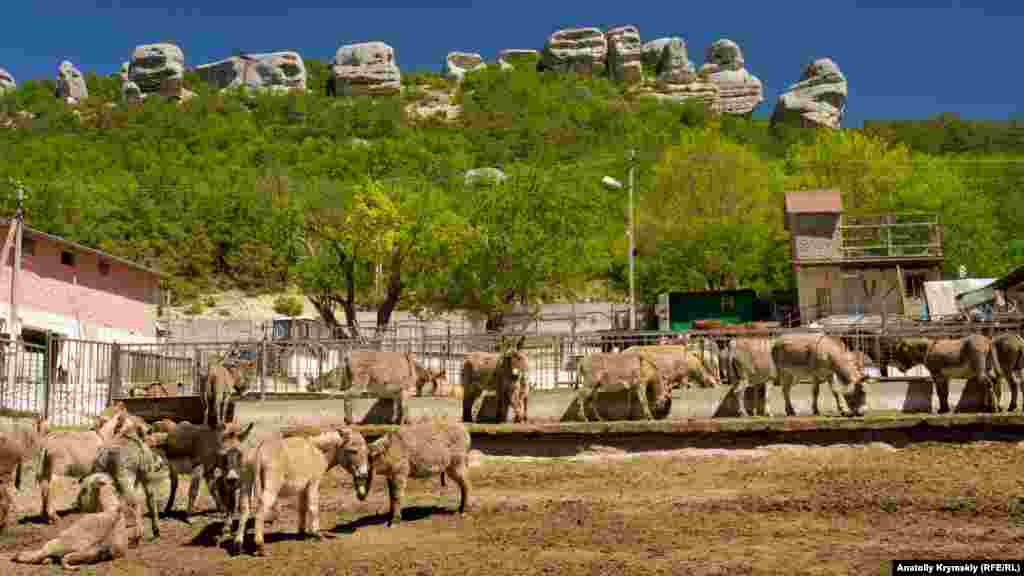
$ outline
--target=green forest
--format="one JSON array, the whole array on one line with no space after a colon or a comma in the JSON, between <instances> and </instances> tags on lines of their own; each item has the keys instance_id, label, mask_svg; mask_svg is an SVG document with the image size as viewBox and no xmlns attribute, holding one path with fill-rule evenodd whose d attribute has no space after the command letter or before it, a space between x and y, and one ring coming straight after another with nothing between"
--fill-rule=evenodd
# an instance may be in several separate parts
<instances>
[{"instance_id":1,"label":"green forest","mask_svg":"<svg viewBox=\"0 0 1024 576\"><path fill-rule=\"evenodd\" d=\"M660 291L741 288L766 292L791 288L787 233L782 225L785 190L837 187L842 191L846 213L931 212L943 223L947 272L964 265L972 276L999 276L1024 262L1024 188L1024 123L967 121L949 113L926 121L866 122L863 129L822 130L770 127L766 120L715 116L695 104L674 104L634 97L606 79L491 68L469 74L461 85L432 74L405 73L401 97L327 97L325 63L307 59L311 93L279 95L216 92L188 72L185 83L198 97L180 104L152 97L139 104L119 104L119 78L86 74L90 97L73 108L55 99L53 80L27 81L0 99L0 176L0 196L5 216L14 212L14 180L25 184L28 225L161 269L174 303L186 303L231 287L253 293L293 291L308 295L328 323L351 324L358 308L374 307L383 326L396 308L426 313L459 308L479 314L496 327L509 307L583 296L621 296L627 288L627 192L602 186L603 175L626 182L631 166L635 173L638 300L652 303ZM405 108L438 89L449 90L463 111L455 122L409 114ZM496 166L508 176L504 181L465 181L466 170Z\"/></svg>"}]
</instances>

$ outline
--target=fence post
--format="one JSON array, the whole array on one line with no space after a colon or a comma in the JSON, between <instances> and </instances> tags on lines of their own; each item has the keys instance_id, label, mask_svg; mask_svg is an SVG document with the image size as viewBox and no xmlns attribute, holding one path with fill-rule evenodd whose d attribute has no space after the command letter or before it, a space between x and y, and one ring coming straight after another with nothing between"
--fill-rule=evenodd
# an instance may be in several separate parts
<instances>
[{"instance_id":1,"label":"fence post","mask_svg":"<svg viewBox=\"0 0 1024 576\"><path fill-rule=\"evenodd\" d=\"M112 405L114 398L121 396L121 379L120 362L121 356L119 343L114 342L110 344L109 348L111 356L109 364L108 391L108 395L107 406Z\"/></svg>"},{"instance_id":2,"label":"fence post","mask_svg":"<svg viewBox=\"0 0 1024 576\"><path fill-rule=\"evenodd\" d=\"M46 373L43 384L44 388L42 413L44 418L49 419L51 407L51 401L50 396L53 389L52 382L56 374L56 360L54 352L54 338L52 330L46 330L46 350L45 354L46 364Z\"/></svg>"},{"instance_id":3,"label":"fence post","mask_svg":"<svg viewBox=\"0 0 1024 576\"><path fill-rule=\"evenodd\" d=\"M260 341L257 348L257 377L259 385L259 389L260 401L265 400L265 372L266 350L266 341Z\"/></svg>"}]
</instances>

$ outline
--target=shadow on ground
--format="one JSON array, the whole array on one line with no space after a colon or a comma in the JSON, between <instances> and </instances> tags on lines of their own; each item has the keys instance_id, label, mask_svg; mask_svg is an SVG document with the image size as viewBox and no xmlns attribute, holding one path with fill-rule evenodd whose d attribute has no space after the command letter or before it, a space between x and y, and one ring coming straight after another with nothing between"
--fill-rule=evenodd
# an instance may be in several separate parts
<instances>
[{"instance_id":1,"label":"shadow on ground","mask_svg":"<svg viewBox=\"0 0 1024 576\"><path fill-rule=\"evenodd\" d=\"M348 523L338 525L330 531L337 534L351 534L361 528L373 526L389 525L390 515L385 513L363 517ZM436 506L414 506L402 508L402 522L412 522L422 520L435 515L452 515L456 513L448 509Z\"/></svg>"}]
</instances>

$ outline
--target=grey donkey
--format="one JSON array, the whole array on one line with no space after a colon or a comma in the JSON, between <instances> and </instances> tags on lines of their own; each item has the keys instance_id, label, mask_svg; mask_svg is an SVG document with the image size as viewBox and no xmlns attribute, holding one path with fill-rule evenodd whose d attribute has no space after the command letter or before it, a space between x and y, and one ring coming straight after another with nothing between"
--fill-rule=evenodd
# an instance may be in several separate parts
<instances>
[{"instance_id":1,"label":"grey donkey","mask_svg":"<svg viewBox=\"0 0 1024 576\"><path fill-rule=\"evenodd\" d=\"M425 478L440 474L442 486L445 486L445 475L450 476L460 487L460 504L457 512L463 515L469 498L470 484L468 477L468 456L471 440L465 425L461 423L440 421L401 426L397 431L389 432L369 445L370 469L370 483L375 473L386 476L390 502L389 525L400 522L402 499L408 477Z\"/></svg>"},{"instance_id":2,"label":"grey donkey","mask_svg":"<svg viewBox=\"0 0 1024 576\"><path fill-rule=\"evenodd\" d=\"M133 510L136 521L134 543L142 542L144 534L141 504L137 488L141 486L149 512L154 540L160 536L155 497L156 484L164 479L170 471L167 461L159 451L153 449L136 434L119 435L104 444L97 453L93 468L93 473L105 473L112 477L118 492Z\"/></svg>"}]
</instances>

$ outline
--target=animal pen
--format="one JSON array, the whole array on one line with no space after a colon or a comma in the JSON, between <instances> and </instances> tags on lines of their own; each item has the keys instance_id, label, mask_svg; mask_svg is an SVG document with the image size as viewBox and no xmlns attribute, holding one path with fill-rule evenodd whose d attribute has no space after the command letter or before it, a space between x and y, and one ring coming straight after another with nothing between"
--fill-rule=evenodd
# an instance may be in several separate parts
<instances>
[{"instance_id":1,"label":"animal pen","mask_svg":"<svg viewBox=\"0 0 1024 576\"><path fill-rule=\"evenodd\" d=\"M211 363L227 357L249 366L245 394L264 395L317 391L335 382L345 353L355 348L411 352L423 367L446 369L450 383L461 384L461 367L466 352L497 350L521 336L530 364L529 382L532 390L576 387L578 360L590 353L619 350L633 345L654 343L661 338L679 338L679 332L580 332L542 334L427 334L414 338L386 337L362 340L257 340L233 342L126 344L49 337L44 345L20 341L13 351L6 341L0 363L17 362L15 383L7 382L7 369L0 369L0 408L44 415L56 426L86 425L115 399L133 396L196 396L199 391L199 376ZM937 338L979 333L990 337L1008 331L1020 332L1023 323L1019 318L980 323L948 322L919 322L891 317L884 326L844 325L821 329L797 328L749 329L742 326L687 333L691 347L706 354L723 347L729 339L740 337L773 337L784 333L809 332L839 336L850 349L862 351L877 359L882 379L906 380L928 376L921 366L906 375L889 365L890 337L916 335Z\"/></svg>"}]
</instances>

